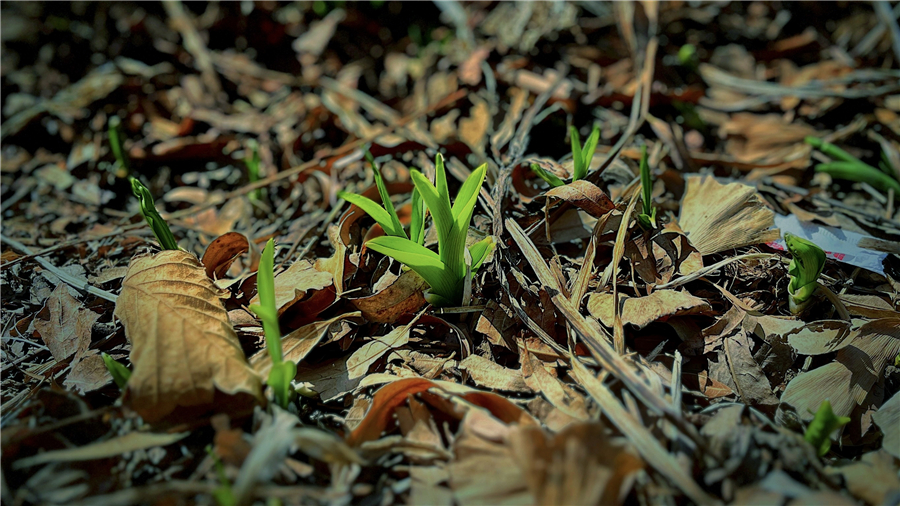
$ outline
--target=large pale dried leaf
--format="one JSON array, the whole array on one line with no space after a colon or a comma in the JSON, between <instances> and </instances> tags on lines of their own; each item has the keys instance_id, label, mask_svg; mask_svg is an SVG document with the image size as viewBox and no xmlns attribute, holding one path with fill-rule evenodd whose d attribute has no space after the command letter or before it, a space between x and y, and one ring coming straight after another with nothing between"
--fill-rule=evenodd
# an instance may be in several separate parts
<instances>
[{"instance_id":1,"label":"large pale dried leaf","mask_svg":"<svg viewBox=\"0 0 900 506\"><path fill-rule=\"evenodd\" d=\"M505 391L516 392L532 392L532 389L527 385L523 379L521 371L507 368L500 365L493 361L478 355L470 355L460 362L459 368L467 371L477 386Z\"/></svg>"},{"instance_id":2,"label":"large pale dried leaf","mask_svg":"<svg viewBox=\"0 0 900 506\"><path fill-rule=\"evenodd\" d=\"M697 314L711 312L711 307L706 300L693 296L688 291L659 290L646 297L633 298L623 295L619 298L623 301L622 322L642 328L653 322L668 316ZM613 295L605 293L599 294L595 293L589 296L587 308L592 316L599 319L607 326L613 326L614 318Z\"/></svg>"},{"instance_id":3,"label":"large pale dried leaf","mask_svg":"<svg viewBox=\"0 0 900 506\"><path fill-rule=\"evenodd\" d=\"M849 345L855 338L850 329L850 322L842 320L822 320L807 324L789 332L784 335L792 348L798 353L806 355L817 355L835 352Z\"/></svg>"},{"instance_id":4,"label":"large pale dried leaf","mask_svg":"<svg viewBox=\"0 0 900 506\"><path fill-rule=\"evenodd\" d=\"M332 275L337 297L343 293L343 283L345 272L345 263L347 251L346 243L342 239L342 230L346 220L341 222L341 226L329 225L327 233L329 240L335 251L332 257L324 259L320 258L315 261L315 269ZM363 213L360 209L359 213Z\"/></svg>"},{"instance_id":5,"label":"large pale dried leaf","mask_svg":"<svg viewBox=\"0 0 900 506\"><path fill-rule=\"evenodd\" d=\"M780 235L780 231L772 228L774 224L774 212L766 206L753 187L738 183L721 184L711 177L699 176L689 176L687 180L687 186L678 222L689 238L691 243L701 254L706 255L739 247L763 243L777 239Z\"/></svg>"},{"instance_id":6,"label":"large pale dried leaf","mask_svg":"<svg viewBox=\"0 0 900 506\"><path fill-rule=\"evenodd\" d=\"M863 402L887 365L892 362L900 351L900 318L885 318L869 322L853 332L853 339L851 343L838 351L835 361L808 372L801 373L788 384L781 398L782 403L792 406L800 418L806 421L811 420L822 401L829 400L836 416L849 416L855 407Z\"/></svg>"},{"instance_id":7,"label":"large pale dried leaf","mask_svg":"<svg viewBox=\"0 0 900 506\"><path fill-rule=\"evenodd\" d=\"M483 153L485 143L487 140L487 133L490 122L490 113L488 105L484 100L477 100L470 112L470 116L459 120L459 135L462 141L468 145L472 150L478 153Z\"/></svg>"},{"instance_id":8,"label":"large pale dried leaf","mask_svg":"<svg viewBox=\"0 0 900 506\"><path fill-rule=\"evenodd\" d=\"M842 475L845 481L847 490L856 497L863 500L870 505L881 505L895 503L897 495L900 491L900 477L895 459L898 455L887 453L885 448L879 451L870 452L864 455L857 461L841 467L827 467L828 472ZM895 419L894 432L900 432L900 420Z\"/></svg>"},{"instance_id":9,"label":"large pale dried leaf","mask_svg":"<svg viewBox=\"0 0 900 506\"><path fill-rule=\"evenodd\" d=\"M216 389L228 395L248 394L262 401L261 379L249 366L220 299L222 292L215 287L197 258L185 251L172 250L135 259L131 263L116 305L115 315L121 320L132 345L130 359L135 368L128 384L128 392L132 407L149 422L163 418L179 406L204 406L212 403Z\"/></svg>"},{"instance_id":10,"label":"large pale dried leaf","mask_svg":"<svg viewBox=\"0 0 900 506\"><path fill-rule=\"evenodd\" d=\"M80 350L85 351L90 345L92 327L100 315L83 307L81 303L69 293L67 285L61 282L54 290L44 307L49 313L49 320L34 318L34 326L56 361L62 362Z\"/></svg>"},{"instance_id":11,"label":"large pale dried leaf","mask_svg":"<svg viewBox=\"0 0 900 506\"><path fill-rule=\"evenodd\" d=\"M100 355L94 354L84 358L74 365L66 378L64 385L70 389L75 389L80 392L84 393L96 390L111 382L113 379Z\"/></svg>"},{"instance_id":12,"label":"large pale dried leaf","mask_svg":"<svg viewBox=\"0 0 900 506\"><path fill-rule=\"evenodd\" d=\"M900 393L895 393L888 401L883 404L873 416L873 420L881 430L884 435L882 443L882 448L896 458L900 459Z\"/></svg>"},{"instance_id":13,"label":"large pale dried leaf","mask_svg":"<svg viewBox=\"0 0 900 506\"><path fill-rule=\"evenodd\" d=\"M723 345L714 361L710 359L709 370L709 377L726 385L739 395L742 402L755 406L776 406L779 400L774 394L770 383L764 372L752 355L752 343L743 329L737 329L734 333L723 338Z\"/></svg>"}]
</instances>

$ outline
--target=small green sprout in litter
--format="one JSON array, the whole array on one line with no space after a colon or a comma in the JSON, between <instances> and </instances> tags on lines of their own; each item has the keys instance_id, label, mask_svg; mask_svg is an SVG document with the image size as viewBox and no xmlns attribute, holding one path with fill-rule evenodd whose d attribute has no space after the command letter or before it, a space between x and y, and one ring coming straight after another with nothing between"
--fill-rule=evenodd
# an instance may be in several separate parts
<instances>
[{"instance_id":1,"label":"small green sprout in litter","mask_svg":"<svg viewBox=\"0 0 900 506\"><path fill-rule=\"evenodd\" d=\"M221 460L217 454L216 455L212 448L209 444L205 449L207 453L213 460L216 474L220 484L213 492L213 496L219 506L237 506L237 499L234 495L232 488L232 484L225 473L224 467Z\"/></svg>"},{"instance_id":2,"label":"small green sprout in litter","mask_svg":"<svg viewBox=\"0 0 900 506\"><path fill-rule=\"evenodd\" d=\"M117 168L113 171L117 177L125 178L129 176L131 171L128 159L122 147L121 136L119 130L121 123L119 116L112 116L108 121L108 132L111 150L112 150L118 164Z\"/></svg>"},{"instance_id":3,"label":"small green sprout in litter","mask_svg":"<svg viewBox=\"0 0 900 506\"><path fill-rule=\"evenodd\" d=\"M804 439L816 448L819 456L821 457L827 454L831 446L830 434L836 430L842 427L852 420L848 417L839 417L835 415L829 401L825 400L821 404L814 417L807 428L804 434Z\"/></svg>"},{"instance_id":4,"label":"small green sprout in litter","mask_svg":"<svg viewBox=\"0 0 900 506\"><path fill-rule=\"evenodd\" d=\"M259 148L258 144L255 140L251 139L248 144L251 152L250 156L247 156L244 161L247 168L249 182L252 184L260 180L259 172L260 162ZM250 200L257 201L261 199L263 188L256 188L249 193Z\"/></svg>"},{"instance_id":5,"label":"small green sprout in litter","mask_svg":"<svg viewBox=\"0 0 900 506\"><path fill-rule=\"evenodd\" d=\"M594 127L584 146L580 145L580 139L577 130L574 126L570 126L570 136L574 167L573 174L573 182L585 178L588 171L599 141L600 130L598 126Z\"/></svg>"},{"instance_id":6,"label":"small green sprout in litter","mask_svg":"<svg viewBox=\"0 0 900 506\"><path fill-rule=\"evenodd\" d=\"M104 352L101 356L107 369L110 373L115 383L120 390L124 390L131 375L131 371L126 366L115 360L108 354Z\"/></svg>"},{"instance_id":7,"label":"small green sprout in litter","mask_svg":"<svg viewBox=\"0 0 900 506\"><path fill-rule=\"evenodd\" d=\"M533 162L530 166L531 170L540 177L546 182L553 188L563 186L565 183L555 175L547 171L538 164Z\"/></svg>"},{"instance_id":8,"label":"small green sprout in litter","mask_svg":"<svg viewBox=\"0 0 900 506\"><path fill-rule=\"evenodd\" d=\"M487 165L483 164L471 173L462 186L454 202L451 206L446 173L442 156L438 154L435 161L436 169L436 187L420 172L412 169L411 174L414 185L428 209L437 228L439 253L433 252L419 243L398 235L377 237L368 241L367 246L373 250L391 257L405 264L423 278L430 285L430 292L426 294L426 300L437 306L450 306L462 303L467 280L471 282L471 276L481 265L494 245L492 237L488 237L467 248L466 243L469 226L483 181L486 175Z\"/></svg>"},{"instance_id":9,"label":"small green sprout in litter","mask_svg":"<svg viewBox=\"0 0 900 506\"><path fill-rule=\"evenodd\" d=\"M133 193L139 200L142 214L154 233L162 249L167 250L178 250L179 248L168 225L160 215L157 210L152 196L149 191L138 179L131 177L130 180Z\"/></svg>"},{"instance_id":10,"label":"small green sprout in litter","mask_svg":"<svg viewBox=\"0 0 900 506\"><path fill-rule=\"evenodd\" d=\"M815 137L809 136L805 138L805 142L837 161L817 164L815 168L816 172L825 172L834 178L866 183L879 190L886 192L893 188L896 195L900 195L900 182L891 176L887 165L883 165L881 170L863 162L849 153L834 145Z\"/></svg>"},{"instance_id":11,"label":"small green sprout in litter","mask_svg":"<svg viewBox=\"0 0 900 506\"><path fill-rule=\"evenodd\" d=\"M376 186L382 201L381 205L366 197L342 191L338 192L338 196L359 207L377 222L387 235L405 239L409 238L403 228L396 211L394 208L379 168L370 152L366 150L365 155L373 169ZM413 203L413 213L410 233L417 244L424 244L424 212L418 192L414 190L412 197Z\"/></svg>"},{"instance_id":12,"label":"small green sprout in litter","mask_svg":"<svg viewBox=\"0 0 900 506\"><path fill-rule=\"evenodd\" d=\"M788 270L790 277L790 281L788 286L789 306L792 314L800 314L810 302L817 287L817 280L824 267L826 256L823 250L812 242L789 233L785 233L785 240L786 246L792 257Z\"/></svg>"},{"instance_id":13,"label":"small green sprout in litter","mask_svg":"<svg viewBox=\"0 0 900 506\"><path fill-rule=\"evenodd\" d=\"M693 69L697 68L697 54L696 47L692 44L687 44L682 45L678 52L678 57L679 63L683 66Z\"/></svg>"},{"instance_id":14,"label":"small green sprout in litter","mask_svg":"<svg viewBox=\"0 0 900 506\"><path fill-rule=\"evenodd\" d=\"M283 408L287 408L292 394L291 383L296 374L296 363L283 360L281 334L278 322L278 315L275 303L274 278L274 242L271 238L267 243L262 253L257 274L257 283L260 305L252 304L249 308L262 320L267 348L272 364L269 374L267 384L273 389L277 403Z\"/></svg>"},{"instance_id":15,"label":"small green sprout in litter","mask_svg":"<svg viewBox=\"0 0 900 506\"><path fill-rule=\"evenodd\" d=\"M642 190L642 212L638 217L639 224L646 230L651 230L656 228L656 215L657 209L652 206L652 188L653 184L651 171L648 164L648 157L646 145L644 145L641 152L640 171Z\"/></svg>"}]
</instances>

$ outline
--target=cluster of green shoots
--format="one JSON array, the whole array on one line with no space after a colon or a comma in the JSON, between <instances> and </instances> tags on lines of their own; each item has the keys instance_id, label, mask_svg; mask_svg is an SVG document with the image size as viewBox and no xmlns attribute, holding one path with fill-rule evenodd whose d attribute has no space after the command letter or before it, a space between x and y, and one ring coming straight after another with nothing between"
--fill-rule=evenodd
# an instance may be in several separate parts
<instances>
[{"instance_id":1,"label":"cluster of green shoots","mask_svg":"<svg viewBox=\"0 0 900 506\"><path fill-rule=\"evenodd\" d=\"M842 149L830 143L823 141L816 137L809 136L805 138L805 142L818 149L833 159L833 162L817 164L815 170L829 174L834 178L866 183L879 190L886 192L892 189L896 195L900 196L900 183L892 174L886 155L882 153L883 159L877 168L865 163Z\"/></svg>"},{"instance_id":2,"label":"cluster of green shoots","mask_svg":"<svg viewBox=\"0 0 900 506\"><path fill-rule=\"evenodd\" d=\"M811 301L818 285L817 281L824 267L826 256L824 251L812 242L789 233L785 233L785 240L786 246L792 257L788 270L790 277L790 281L788 286L789 306L791 313L796 315L802 313Z\"/></svg>"},{"instance_id":3,"label":"cluster of green shoots","mask_svg":"<svg viewBox=\"0 0 900 506\"><path fill-rule=\"evenodd\" d=\"M380 225L386 235L369 240L366 244L368 248L393 258L409 267L427 282L430 289L425 295L427 300L437 306L459 306L463 301L467 284L488 255L494 244L490 236L467 247L466 242L469 226L481 187L486 175L487 165L483 164L472 172L463 184L451 206L449 191L443 157L439 154L435 158L436 174L436 185L431 183L421 172L412 169L411 176L415 188L412 194L412 212L409 236L400 221L391 201L379 169L371 154L367 152L366 156L373 169L382 205L360 195L343 192L338 192L340 197L361 208ZM424 247L425 214L426 206L437 230L438 242L438 253Z\"/></svg>"},{"instance_id":4,"label":"cluster of green shoots","mask_svg":"<svg viewBox=\"0 0 900 506\"><path fill-rule=\"evenodd\" d=\"M291 383L296 374L296 363L284 360L274 289L274 239L269 239L262 253L257 274L257 286L260 305L253 304L249 308L262 320L267 348L272 364L266 383L273 389L276 401L282 408L287 408L293 394Z\"/></svg>"},{"instance_id":5,"label":"cluster of green shoots","mask_svg":"<svg viewBox=\"0 0 900 506\"><path fill-rule=\"evenodd\" d=\"M580 142L580 138L577 130L574 126L570 126L570 135L573 163L573 171L572 182L585 178L587 174L599 140L600 131L599 127L595 126L583 147ZM555 175L545 170L536 163L532 163L530 167L534 172L552 187L556 187L563 186L565 183Z\"/></svg>"}]
</instances>

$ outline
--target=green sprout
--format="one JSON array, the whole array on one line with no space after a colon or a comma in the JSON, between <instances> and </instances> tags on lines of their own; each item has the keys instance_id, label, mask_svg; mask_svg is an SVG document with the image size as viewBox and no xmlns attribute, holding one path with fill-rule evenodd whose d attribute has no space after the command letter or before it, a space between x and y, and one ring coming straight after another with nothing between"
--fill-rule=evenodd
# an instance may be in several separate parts
<instances>
[{"instance_id":1,"label":"green sprout","mask_svg":"<svg viewBox=\"0 0 900 506\"><path fill-rule=\"evenodd\" d=\"M167 250L178 250L179 248L175 239L168 225L158 212L151 194L147 188L136 178L130 177L133 194L139 199L142 214L154 233L162 249Z\"/></svg>"},{"instance_id":2,"label":"green sprout","mask_svg":"<svg viewBox=\"0 0 900 506\"><path fill-rule=\"evenodd\" d=\"M800 314L810 302L817 287L817 280L823 269L826 257L824 251L812 242L789 233L785 233L785 242L792 257L788 270L790 277L790 281L788 286L789 306L792 314Z\"/></svg>"},{"instance_id":3,"label":"green sprout","mask_svg":"<svg viewBox=\"0 0 900 506\"><path fill-rule=\"evenodd\" d=\"M642 189L642 208L643 212L638 216L638 220L641 226L646 230L653 230L656 226L656 215L657 209L652 206L652 188L653 184L651 171L648 164L648 157L646 145L644 145L641 150L640 173Z\"/></svg>"},{"instance_id":4,"label":"green sprout","mask_svg":"<svg viewBox=\"0 0 900 506\"><path fill-rule=\"evenodd\" d=\"M573 161L573 173L572 182L585 178L588 171L599 141L600 129L596 125L593 129L584 146L581 145L579 135L575 126L570 126L570 136ZM560 178L548 172L537 164L533 163L530 166L531 170L544 180L552 187L558 187L565 184Z\"/></svg>"},{"instance_id":5,"label":"green sprout","mask_svg":"<svg viewBox=\"0 0 900 506\"><path fill-rule=\"evenodd\" d=\"M274 239L269 239L262 253L257 274L257 283L260 305L253 304L249 308L262 320L267 348L272 362L267 383L274 391L276 400L282 408L287 408L292 394L291 383L296 374L296 364L291 361L283 361L281 334L278 322L278 315L275 303L274 278Z\"/></svg>"},{"instance_id":6,"label":"green sprout","mask_svg":"<svg viewBox=\"0 0 900 506\"><path fill-rule=\"evenodd\" d=\"M830 434L836 430L842 427L852 420L848 417L839 417L835 415L829 401L825 400L821 404L814 417L807 428L804 434L804 439L816 448L819 456L821 457L827 454L831 446Z\"/></svg>"},{"instance_id":7,"label":"green sprout","mask_svg":"<svg viewBox=\"0 0 900 506\"><path fill-rule=\"evenodd\" d=\"M224 466L218 455L216 455L211 446L207 445L205 449L207 453L213 460L216 474L220 484L213 492L213 496L219 506L237 506L237 499L234 494L232 489L232 485L225 472Z\"/></svg>"},{"instance_id":8,"label":"green sprout","mask_svg":"<svg viewBox=\"0 0 900 506\"><path fill-rule=\"evenodd\" d=\"M120 390L124 390L131 375L131 371L126 366L115 360L108 354L104 352L101 356L116 385L118 386Z\"/></svg>"},{"instance_id":9,"label":"green sprout","mask_svg":"<svg viewBox=\"0 0 900 506\"><path fill-rule=\"evenodd\" d=\"M379 168L370 152L366 149L365 156L373 169L376 185L382 202L382 206L367 197L342 191L338 192L338 196L359 207L375 220L382 228L387 235L405 239L409 239L394 208ZM418 190L414 190L412 197L412 204L413 210L410 231L413 241L420 245L424 244L424 210Z\"/></svg>"},{"instance_id":10,"label":"green sprout","mask_svg":"<svg viewBox=\"0 0 900 506\"><path fill-rule=\"evenodd\" d=\"M424 279L431 287L425 299L437 306L459 305L462 301L466 283L481 265L494 245L492 237L488 237L467 248L466 243L469 226L480 189L486 175L487 165L483 164L470 174L462 186L452 206L450 198L443 158L439 153L435 159L436 171L436 187L418 170L412 170L411 175L416 190L427 207L437 228L439 254L424 247L424 217L417 222L416 197L414 192L414 214L412 231L413 239L408 239L398 223L395 227L389 220L391 207L386 205L387 210L375 205L360 206L381 225L389 235L375 238L366 242L369 248L405 264ZM344 198L354 203L362 201L358 196L343 194ZM385 224L390 225L395 233L389 232ZM388 199L383 195L383 202Z\"/></svg>"},{"instance_id":11,"label":"green sprout","mask_svg":"<svg viewBox=\"0 0 900 506\"><path fill-rule=\"evenodd\" d=\"M900 195L900 183L893 177L887 164L883 162L880 166L881 170L867 164L840 148L816 137L809 136L804 139L806 143L818 149L837 161L826 163L817 164L815 170L829 174L834 178L866 183L877 189L886 192L893 188L895 194Z\"/></svg>"},{"instance_id":12,"label":"green sprout","mask_svg":"<svg viewBox=\"0 0 900 506\"><path fill-rule=\"evenodd\" d=\"M128 177L130 174L130 165L122 147L121 138L119 130L121 123L121 119L117 116L112 116L108 122L108 132L111 149L118 163L118 168L113 172L119 177Z\"/></svg>"},{"instance_id":13,"label":"green sprout","mask_svg":"<svg viewBox=\"0 0 900 506\"><path fill-rule=\"evenodd\" d=\"M248 144L250 145L251 154L245 158L245 164L247 168L249 182L252 184L260 180L259 173L260 161L259 148L258 144L255 140L251 139ZM253 189L248 196L253 201L258 201L261 197L263 189L261 188Z\"/></svg>"},{"instance_id":14,"label":"green sprout","mask_svg":"<svg viewBox=\"0 0 900 506\"><path fill-rule=\"evenodd\" d=\"M580 139L577 130L574 126L570 126L570 138L574 164L573 181L577 181L586 177L589 168L598 144L600 132L599 126L595 126L583 147L580 143Z\"/></svg>"},{"instance_id":15,"label":"green sprout","mask_svg":"<svg viewBox=\"0 0 900 506\"><path fill-rule=\"evenodd\" d=\"M688 43L680 47L677 55L679 63L683 66L695 70L697 66L698 57L696 47L692 44Z\"/></svg>"}]
</instances>

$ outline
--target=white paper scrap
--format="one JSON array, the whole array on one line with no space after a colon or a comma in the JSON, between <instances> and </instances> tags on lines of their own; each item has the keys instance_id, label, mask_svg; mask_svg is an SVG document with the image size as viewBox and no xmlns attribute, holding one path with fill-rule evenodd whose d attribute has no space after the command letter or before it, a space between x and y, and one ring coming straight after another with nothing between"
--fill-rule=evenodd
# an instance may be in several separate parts
<instances>
[{"instance_id":1,"label":"white paper scrap","mask_svg":"<svg viewBox=\"0 0 900 506\"><path fill-rule=\"evenodd\" d=\"M782 236L787 232L811 241L823 249L827 257L851 265L862 268L884 275L883 262L889 252L900 253L900 244L837 228L817 225L809 222L802 222L793 214L784 216L776 214L775 219L775 224L782 232ZM777 241L768 243L770 247L783 251L787 249L782 238Z\"/></svg>"}]
</instances>

